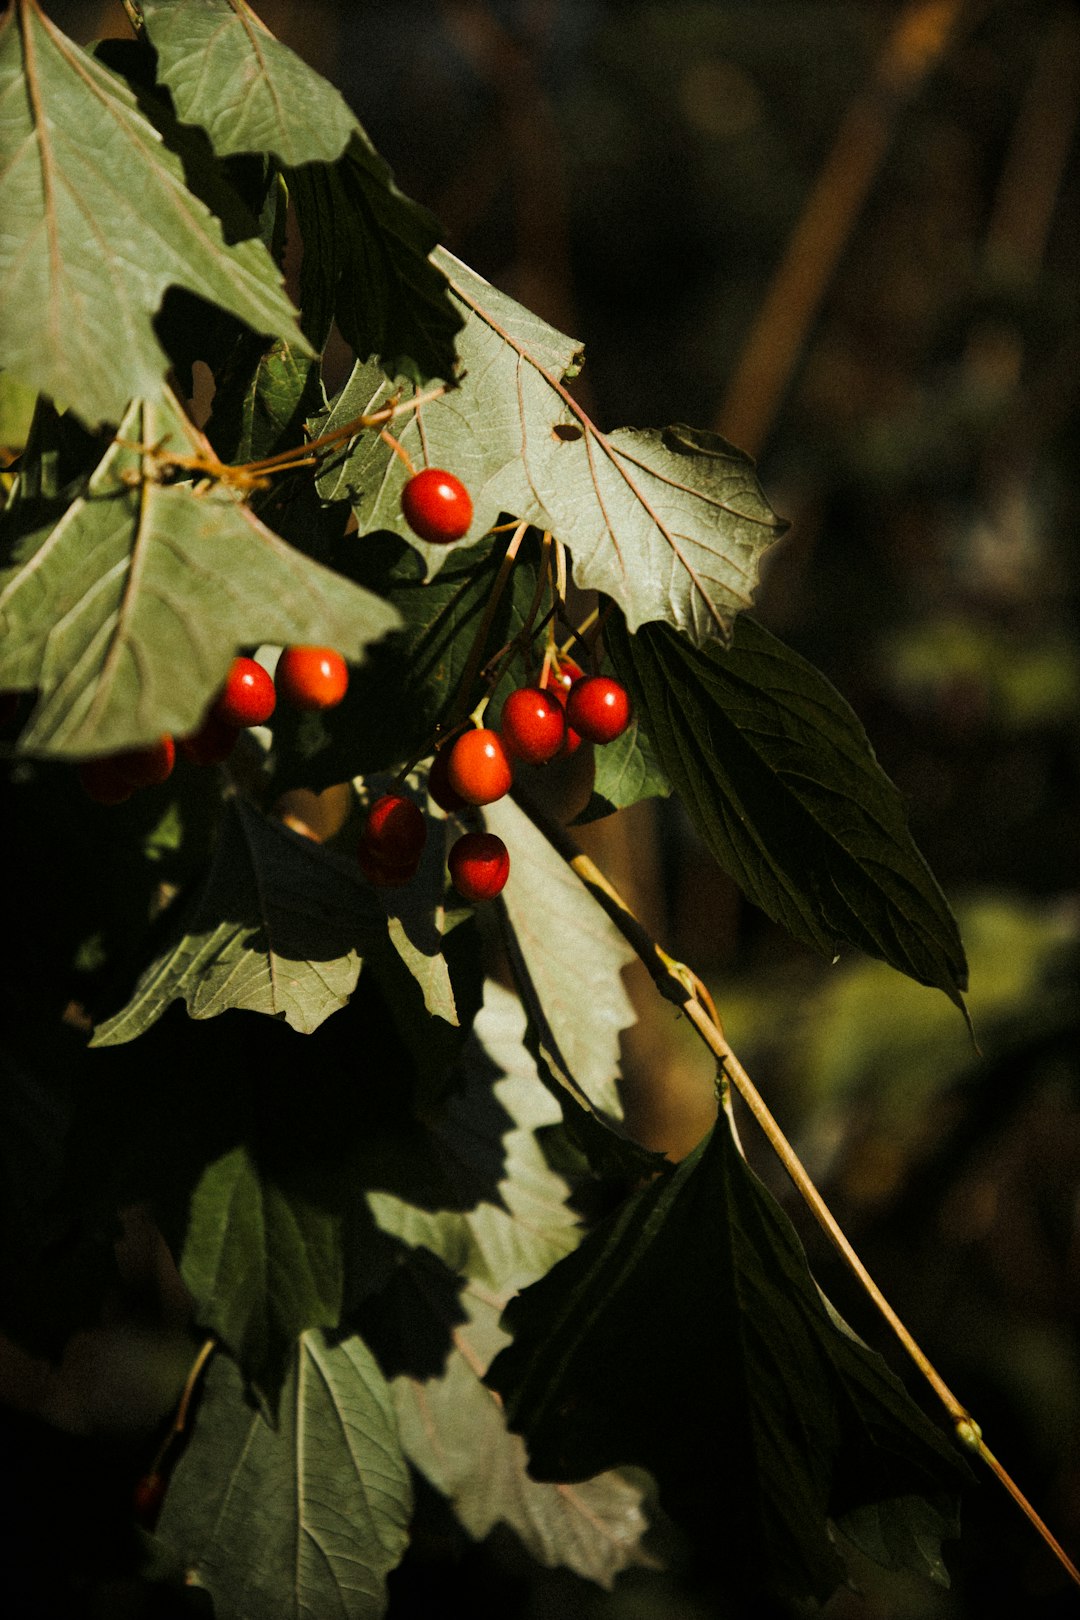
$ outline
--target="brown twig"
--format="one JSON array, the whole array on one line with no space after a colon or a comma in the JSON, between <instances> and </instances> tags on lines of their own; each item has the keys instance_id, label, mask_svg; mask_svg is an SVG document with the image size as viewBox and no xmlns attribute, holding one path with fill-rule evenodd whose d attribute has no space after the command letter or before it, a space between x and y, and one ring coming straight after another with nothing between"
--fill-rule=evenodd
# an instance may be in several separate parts
<instances>
[{"instance_id":1,"label":"brown twig","mask_svg":"<svg viewBox=\"0 0 1080 1620\"><path fill-rule=\"evenodd\" d=\"M718 417L718 431L755 457L760 453L788 386L806 339L891 141L900 114L944 54L957 29L965 0L908 0L886 40L868 87L855 96L844 116L831 151L812 188L739 357Z\"/></svg>"},{"instance_id":2,"label":"brown twig","mask_svg":"<svg viewBox=\"0 0 1080 1620\"><path fill-rule=\"evenodd\" d=\"M564 830L520 797L521 806L595 897L648 970L659 992L680 1008L714 1058L719 1069L744 1100L816 1221L949 1414L958 1441L984 1461L1018 1504L1072 1580L1080 1587L1080 1572L1018 1486L983 1441L981 1429L932 1364L868 1272L724 1035L718 1014L701 982L691 969L673 959L653 940L612 884L589 857L579 850Z\"/></svg>"}]
</instances>

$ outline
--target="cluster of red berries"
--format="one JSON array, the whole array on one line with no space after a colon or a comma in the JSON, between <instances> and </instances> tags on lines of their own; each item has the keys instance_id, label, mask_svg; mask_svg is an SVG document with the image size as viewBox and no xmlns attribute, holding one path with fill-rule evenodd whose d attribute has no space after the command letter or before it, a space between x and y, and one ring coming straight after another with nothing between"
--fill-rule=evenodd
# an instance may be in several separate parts
<instances>
[{"instance_id":1,"label":"cluster of red berries","mask_svg":"<svg viewBox=\"0 0 1080 1620\"><path fill-rule=\"evenodd\" d=\"M630 703L624 687L607 675L584 676L577 665L567 660L543 684L515 689L504 702L499 729L472 728L435 753L427 788L435 804L449 813L493 803L504 796L512 786L514 761L540 766L561 753L574 753L584 739L604 745L622 734L630 722ZM402 794L385 794L369 808L358 855L363 873L378 887L401 887L408 883L417 872L426 836L425 820L416 802ZM460 836L450 850L448 861L452 885L464 899L474 902L493 898L504 888L509 872L509 854L503 841L495 834L471 832Z\"/></svg>"},{"instance_id":2,"label":"cluster of red berries","mask_svg":"<svg viewBox=\"0 0 1080 1620\"><path fill-rule=\"evenodd\" d=\"M297 710L323 710L340 703L348 687L348 668L342 656L331 648L294 645L283 650L273 677L254 658L235 657L224 684L198 730L177 742L168 733L149 746L84 761L77 770L83 786L90 797L101 804L121 804L137 789L165 782L173 770L177 752L196 765L218 764L230 755L242 729L265 723L273 714L279 697Z\"/></svg>"}]
</instances>

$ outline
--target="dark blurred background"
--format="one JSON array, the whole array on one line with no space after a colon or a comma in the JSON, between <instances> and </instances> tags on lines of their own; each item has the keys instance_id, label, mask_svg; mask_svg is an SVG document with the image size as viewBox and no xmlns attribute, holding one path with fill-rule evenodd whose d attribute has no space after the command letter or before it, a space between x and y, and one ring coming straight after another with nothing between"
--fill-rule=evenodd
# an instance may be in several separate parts
<instances>
[{"instance_id":1,"label":"dark blurred background","mask_svg":"<svg viewBox=\"0 0 1080 1620\"><path fill-rule=\"evenodd\" d=\"M645 805L593 830L589 842L663 942L710 981L731 1038L894 1304L1073 1555L1080 1558L1080 1117L1077 962L1080 829L1076 532L1080 510L1080 160L1080 11L1049 0L851 4L844 0L351 0L262 0L268 25L345 92L404 189L440 216L446 244L499 286L586 344L580 400L604 427L685 421L717 430L757 457L767 495L793 528L767 560L758 617L827 673L861 716L879 758L908 800L913 833L959 915L969 951L977 1053L946 998L848 953L834 966L815 959L742 903L673 805ZM530 1572L507 1538L473 1550L445 1527L395 1578L393 1616L465 1604L474 1615L688 1620L714 1611L675 1570L626 1576L606 1595L561 1572ZM966 1500L964 1541L949 1550L951 1593L857 1567L860 1591L832 1599L828 1620L954 1620L991 1611L1044 1616L1077 1612L1075 1593L1002 1490L988 1478ZM642 1020L626 1041L627 1111L640 1136L679 1155L701 1135L712 1109L709 1064L642 979L633 985ZM899 1366L870 1312L810 1229L805 1236L822 1282L854 1325ZM121 6L49 3L48 12L79 39L127 31ZM805 1231L791 1195L748 1125L752 1161Z\"/></svg>"}]
</instances>

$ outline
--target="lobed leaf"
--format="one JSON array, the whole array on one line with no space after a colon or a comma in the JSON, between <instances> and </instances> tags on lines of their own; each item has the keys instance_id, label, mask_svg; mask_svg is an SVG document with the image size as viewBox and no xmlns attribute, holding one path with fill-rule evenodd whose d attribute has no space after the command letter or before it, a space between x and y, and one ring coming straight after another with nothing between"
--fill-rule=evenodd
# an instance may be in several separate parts
<instances>
[{"instance_id":1,"label":"lobed leaf","mask_svg":"<svg viewBox=\"0 0 1080 1620\"><path fill-rule=\"evenodd\" d=\"M334 161L341 155L358 125L342 94L273 35L245 0L141 0L140 8L148 36L157 53L159 78L168 86L180 122L204 127L218 156L247 152L273 154L284 165Z\"/></svg>"},{"instance_id":2,"label":"lobed leaf","mask_svg":"<svg viewBox=\"0 0 1080 1620\"><path fill-rule=\"evenodd\" d=\"M92 1045L109 1046L133 1040L157 1020L172 1001L182 998L191 1017L206 1020L235 1007L280 1018L300 1033L310 1033L348 1000L360 972L362 950L385 941L385 922L369 888L351 867L235 798L229 801L206 882L182 928L142 975L127 1006L96 1028Z\"/></svg>"},{"instance_id":3,"label":"lobed leaf","mask_svg":"<svg viewBox=\"0 0 1080 1620\"><path fill-rule=\"evenodd\" d=\"M396 1155L374 1142L367 1200L379 1228L413 1248L426 1248L454 1272L505 1296L539 1276L573 1247L578 1237L577 1219L568 1205L568 1184L548 1166L534 1132L560 1118L557 1106L541 1085L523 1043L525 1018L519 1002L490 980L471 1038L459 1060L453 1082L439 1106L426 1111L424 1139L399 1147Z\"/></svg>"},{"instance_id":4,"label":"lobed leaf","mask_svg":"<svg viewBox=\"0 0 1080 1620\"><path fill-rule=\"evenodd\" d=\"M456 343L463 374L459 387L398 422L394 430L416 463L451 468L467 486L474 501L474 523L461 544L471 544L507 513L553 532L572 553L576 584L604 592L619 604L631 626L657 619L672 623L697 642L730 637L734 616L752 600L761 555L786 529L766 503L750 460L717 436L683 427L602 433L567 392L566 384L581 366L579 346L495 289L442 249L434 255L466 323ZM434 574L453 548L428 546L412 537L400 509L401 488L409 474L399 458L372 435L329 466L319 483L324 499L351 499L361 529L390 528L411 541ZM324 430L353 420L376 403L371 372L360 367L319 426Z\"/></svg>"},{"instance_id":5,"label":"lobed leaf","mask_svg":"<svg viewBox=\"0 0 1080 1620\"><path fill-rule=\"evenodd\" d=\"M967 1471L946 1439L915 1406L882 1361L843 1327L823 1301L789 1221L740 1158L723 1119L685 1161L632 1197L565 1260L512 1301L503 1318L514 1342L494 1359L486 1380L505 1400L510 1427L527 1438L531 1471L538 1479L575 1481L620 1464L646 1466L658 1481L661 1500L710 1549L723 1579L736 1588L768 1586L786 1600L824 1599L836 1585L842 1572L826 1527L830 1514L852 1514L863 1505L919 1496L932 1504L935 1539L955 1532L950 1495ZM708 1368L705 1378L687 1378L687 1367ZM924 1543L929 1528L925 1515L918 1531Z\"/></svg>"},{"instance_id":6,"label":"lobed leaf","mask_svg":"<svg viewBox=\"0 0 1080 1620\"><path fill-rule=\"evenodd\" d=\"M20 736L20 750L74 758L152 742L164 731L183 734L196 729L240 647L264 642L332 644L353 661L398 621L394 607L286 544L220 483L199 494L191 483L155 482L153 461L131 446L164 443L170 454L207 454L208 448L171 399L161 406L136 401L81 494L60 517L15 539L10 566L0 577L0 685L14 689L37 688L40 697ZM12 509L7 520L18 533L19 508Z\"/></svg>"},{"instance_id":7,"label":"lobed leaf","mask_svg":"<svg viewBox=\"0 0 1080 1620\"><path fill-rule=\"evenodd\" d=\"M648 729L663 766L711 853L757 905L799 939L832 956L843 940L946 993L962 1010L968 971L957 927L944 896L911 838L900 795L878 764L863 728L845 701L819 671L747 617L739 620L732 648L694 647L665 626L645 626L633 637L613 614L605 627L606 648Z\"/></svg>"},{"instance_id":8,"label":"lobed leaf","mask_svg":"<svg viewBox=\"0 0 1080 1620\"><path fill-rule=\"evenodd\" d=\"M634 952L574 872L516 803L509 797L484 808L486 827L501 837L511 853L510 876L501 898L512 937L512 971L541 1045L557 1061L557 1078L585 1110L619 1120L622 1112L617 1086L620 1071L619 1036L636 1018L621 978L621 970L634 960Z\"/></svg>"},{"instance_id":9,"label":"lobed leaf","mask_svg":"<svg viewBox=\"0 0 1080 1620\"><path fill-rule=\"evenodd\" d=\"M500 1403L480 1380L495 1353L509 1341L498 1325L499 1304L472 1286L465 1292L466 1320L449 1323L453 1347L441 1376L425 1379L402 1375L390 1381L403 1449L410 1462L447 1498L470 1537L481 1541L500 1523L509 1524L533 1558L547 1567L564 1566L610 1590L621 1570L655 1562L641 1547L646 1526L640 1487L613 1471L571 1486L536 1481L527 1474L527 1451L520 1437L508 1431Z\"/></svg>"},{"instance_id":10,"label":"lobed leaf","mask_svg":"<svg viewBox=\"0 0 1080 1620\"><path fill-rule=\"evenodd\" d=\"M412 1491L388 1388L370 1352L356 1336L333 1343L313 1331L300 1338L275 1429L246 1403L240 1373L222 1353L214 1356L203 1387L196 1425L170 1483L159 1525L159 1536L184 1561L189 1583L209 1590L217 1620L306 1620L314 1616L353 1620L378 1620L386 1608L386 1575L400 1560L407 1544Z\"/></svg>"},{"instance_id":11,"label":"lobed leaf","mask_svg":"<svg viewBox=\"0 0 1080 1620\"><path fill-rule=\"evenodd\" d=\"M30 386L68 403L88 425L118 421L131 397L161 398L168 361L151 323L168 286L183 287L229 312L256 331L280 336L309 353L277 268L251 220L197 147L176 140L168 111L68 40L29 0L17 0L0 22L0 208L0 276L6 285L0 329L0 365ZM226 220L217 216L191 187L209 189Z\"/></svg>"}]
</instances>

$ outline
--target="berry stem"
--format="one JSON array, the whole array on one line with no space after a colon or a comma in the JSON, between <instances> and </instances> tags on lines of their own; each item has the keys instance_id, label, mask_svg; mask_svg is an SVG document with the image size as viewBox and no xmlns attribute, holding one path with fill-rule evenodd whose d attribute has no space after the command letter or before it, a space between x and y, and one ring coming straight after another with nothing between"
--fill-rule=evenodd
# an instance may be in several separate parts
<instances>
[{"instance_id":1,"label":"berry stem","mask_svg":"<svg viewBox=\"0 0 1080 1620\"><path fill-rule=\"evenodd\" d=\"M398 439L384 427L379 431L379 437L404 464L411 476L415 476L417 470L410 456Z\"/></svg>"},{"instance_id":2,"label":"berry stem","mask_svg":"<svg viewBox=\"0 0 1080 1620\"><path fill-rule=\"evenodd\" d=\"M713 1002L695 972L671 957L647 932L607 877L556 823L542 813L518 789L515 800L598 901L645 966L660 994L680 1008L716 1061L720 1088L729 1080L738 1090L812 1215L947 1411L959 1443L979 1456L1007 1490L1075 1584L1080 1587L1080 1572L1010 1475L984 1443L981 1430L930 1361L870 1275L727 1040Z\"/></svg>"},{"instance_id":3,"label":"berry stem","mask_svg":"<svg viewBox=\"0 0 1080 1620\"><path fill-rule=\"evenodd\" d=\"M487 639L500 600L513 568L519 550L529 525L524 522L518 524L507 546L478 628L467 658L465 667L451 708L448 724L452 728L464 717L470 691L484 659Z\"/></svg>"}]
</instances>

